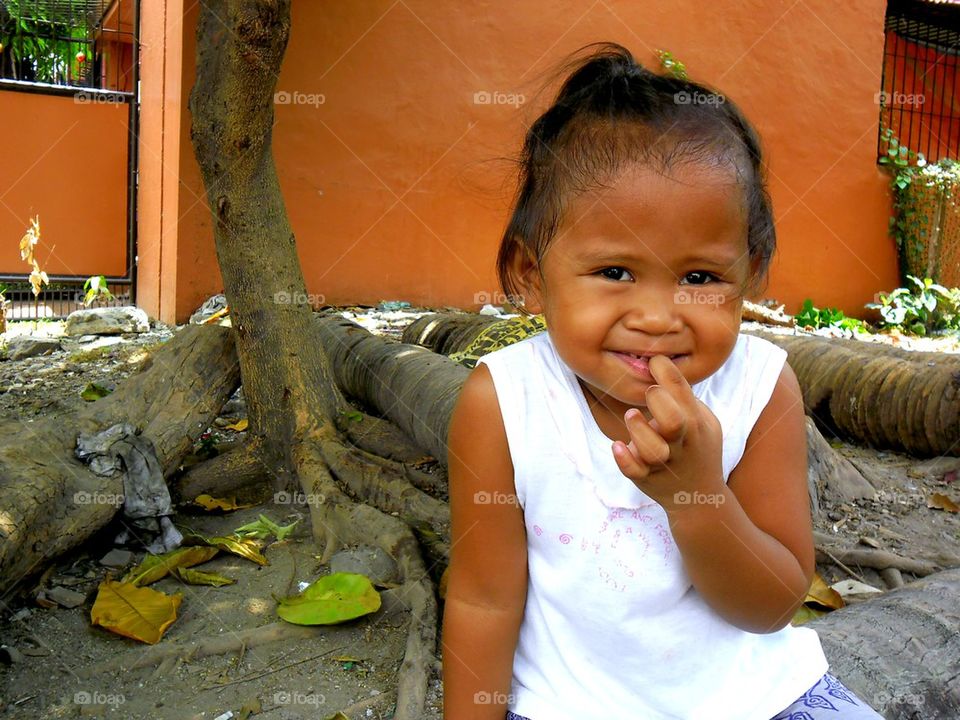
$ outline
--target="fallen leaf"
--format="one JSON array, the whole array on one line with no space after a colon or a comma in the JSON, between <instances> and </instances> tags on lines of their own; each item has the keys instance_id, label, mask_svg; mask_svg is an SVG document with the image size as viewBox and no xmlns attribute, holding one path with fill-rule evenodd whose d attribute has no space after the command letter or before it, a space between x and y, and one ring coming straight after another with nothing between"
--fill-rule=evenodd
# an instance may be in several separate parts
<instances>
[{"instance_id":1,"label":"fallen leaf","mask_svg":"<svg viewBox=\"0 0 960 720\"><path fill-rule=\"evenodd\" d=\"M203 563L215 556L219 550L215 547L197 545L199 546L183 547L161 555L148 555L138 566L134 568L123 578L123 582L139 586L148 585L166 576L176 568L181 567L185 568Z\"/></svg>"},{"instance_id":2,"label":"fallen leaf","mask_svg":"<svg viewBox=\"0 0 960 720\"><path fill-rule=\"evenodd\" d=\"M169 627L176 619L178 609L182 600L182 595L178 593L171 596L149 588L138 587L131 584L114 581L105 581L100 585L97 597L91 611L91 622L117 634L150 644L158 642Z\"/></svg>"},{"instance_id":3,"label":"fallen leaf","mask_svg":"<svg viewBox=\"0 0 960 720\"><path fill-rule=\"evenodd\" d=\"M372 613L379 609L381 602L380 596L366 576L352 573L333 573L318 580L306 588L303 592L293 596L279 599L278 614L284 621L301 625L323 625L339 623Z\"/></svg>"},{"instance_id":4,"label":"fallen leaf","mask_svg":"<svg viewBox=\"0 0 960 720\"><path fill-rule=\"evenodd\" d=\"M226 551L252 561L260 565L269 565L268 560L261 554L259 543L253 538L245 538L225 536L206 539L207 543L212 546Z\"/></svg>"},{"instance_id":5,"label":"fallen leaf","mask_svg":"<svg viewBox=\"0 0 960 720\"><path fill-rule=\"evenodd\" d=\"M240 505L236 503L236 499L232 497L226 499L213 497L207 494L202 494L194 499L193 503L211 511L216 510L220 510L225 512L252 507L252 504L248 504Z\"/></svg>"},{"instance_id":6,"label":"fallen leaf","mask_svg":"<svg viewBox=\"0 0 960 720\"><path fill-rule=\"evenodd\" d=\"M324 720L351 720L341 712L338 712L334 714L326 717L325 716Z\"/></svg>"},{"instance_id":7,"label":"fallen leaf","mask_svg":"<svg viewBox=\"0 0 960 720\"><path fill-rule=\"evenodd\" d=\"M843 598L835 589L827 585L819 573L815 573L810 587L804 600L804 604L813 603L829 610L842 609L845 605Z\"/></svg>"},{"instance_id":8,"label":"fallen leaf","mask_svg":"<svg viewBox=\"0 0 960 720\"><path fill-rule=\"evenodd\" d=\"M791 625L798 626L827 614L827 611L817 609L805 604L799 607L791 621Z\"/></svg>"},{"instance_id":9,"label":"fallen leaf","mask_svg":"<svg viewBox=\"0 0 960 720\"><path fill-rule=\"evenodd\" d=\"M933 509L939 509L947 512L954 513L960 512L960 507L952 499L945 495L938 493L932 493L928 498L927 503L927 507Z\"/></svg>"},{"instance_id":10,"label":"fallen leaf","mask_svg":"<svg viewBox=\"0 0 960 720\"><path fill-rule=\"evenodd\" d=\"M242 432L247 430L248 426L248 419L244 418L239 420L235 423L224 426L226 430L227 429L233 430L237 432Z\"/></svg>"},{"instance_id":11,"label":"fallen leaf","mask_svg":"<svg viewBox=\"0 0 960 720\"><path fill-rule=\"evenodd\" d=\"M218 587L235 583L235 579L228 578L220 574L211 572L189 569L182 567L177 567L172 570L174 575L188 584L195 585L205 585Z\"/></svg>"},{"instance_id":12,"label":"fallen leaf","mask_svg":"<svg viewBox=\"0 0 960 720\"><path fill-rule=\"evenodd\" d=\"M87 385L81 393L81 398L88 402L92 402L107 396L111 393L111 390L91 381Z\"/></svg>"},{"instance_id":13,"label":"fallen leaf","mask_svg":"<svg viewBox=\"0 0 960 720\"><path fill-rule=\"evenodd\" d=\"M275 523L261 513L256 521L239 527L234 530L235 535L247 537L254 537L260 539L265 539L272 535L276 537L278 541L284 540L293 530L300 520L298 520L287 526L281 526Z\"/></svg>"}]
</instances>

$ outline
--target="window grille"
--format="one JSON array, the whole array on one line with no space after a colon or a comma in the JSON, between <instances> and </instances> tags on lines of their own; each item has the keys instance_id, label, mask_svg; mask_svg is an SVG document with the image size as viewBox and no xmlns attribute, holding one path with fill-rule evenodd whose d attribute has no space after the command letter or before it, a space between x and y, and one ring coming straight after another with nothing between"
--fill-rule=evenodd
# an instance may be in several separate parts
<instances>
[{"instance_id":1,"label":"window grille","mask_svg":"<svg viewBox=\"0 0 960 720\"><path fill-rule=\"evenodd\" d=\"M957 66L960 55L960 2L945 0L889 0L885 25L885 44L882 86L877 98L880 108L880 135L878 145L878 157L883 157L888 150L883 131L890 128L901 144L916 153L922 153L930 163L943 159L960 159L960 71Z\"/></svg>"},{"instance_id":2,"label":"window grille","mask_svg":"<svg viewBox=\"0 0 960 720\"><path fill-rule=\"evenodd\" d=\"M133 14L130 0L0 0L0 79L47 85L131 91L134 32L131 19Z\"/></svg>"}]
</instances>

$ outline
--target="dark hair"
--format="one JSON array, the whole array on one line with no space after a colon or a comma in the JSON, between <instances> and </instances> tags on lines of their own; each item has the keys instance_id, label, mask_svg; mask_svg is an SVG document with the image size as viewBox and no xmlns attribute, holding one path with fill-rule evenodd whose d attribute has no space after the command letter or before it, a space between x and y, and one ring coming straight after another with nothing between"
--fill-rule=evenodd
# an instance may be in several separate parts
<instances>
[{"instance_id":1,"label":"dark hair","mask_svg":"<svg viewBox=\"0 0 960 720\"><path fill-rule=\"evenodd\" d=\"M539 263L560 226L567 197L604 184L628 163L641 162L665 173L677 160L732 164L744 189L747 208L748 248L752 269L749 287L755 291L766 274L776 243L772 211L765 183L759 137L731 100L694 81L654 73L641 66L627 49L615 43L601 43L585 47L595 52L566 66L569 72L553 104L529 127L519 161L519 184L513 212L504 233L497 258L498 277L507 297L518 297L522 291L511 267L518 254L529 253Z\"/></svg>"}]
</instances>

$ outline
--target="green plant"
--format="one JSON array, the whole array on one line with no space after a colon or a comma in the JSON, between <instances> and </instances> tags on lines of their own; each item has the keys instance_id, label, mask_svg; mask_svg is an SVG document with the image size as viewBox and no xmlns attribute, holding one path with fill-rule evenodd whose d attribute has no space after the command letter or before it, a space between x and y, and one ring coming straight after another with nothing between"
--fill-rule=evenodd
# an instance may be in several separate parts
<instances>
[{"instance_id":1,"label":"green plant","mask_svg":"<svg viewBox=\"0 0 960 720\"><path fill-rule=\"evenodd\" d=\"M89 307L94 301L101 300L109 301L114 299L113 294L109 291L105 277L101 275L89 277L85 282L83 287L84 295L83 305Z\"/></svg>"},{"instance_id":2,"label":"green plant","mask_svg":"<svg viewBox=\"0 0 960 720\"><path fill-rule=\"evenodd\" d=\"M676 58L670 51L658 49L654 51L659 61L662 70L676 78L683 80L687 80L688 78L685 65Z\"/></svg>"},{"instance_id":3,"label":"green plant","mask_svg":"<svg viewBox=\"0 0 960 720\"><path fill-rule=\"evenodd\" d=\"M800 327L809 327L814 329L823 328L835 328L860 333L869 333L869 327L864 321L846 316L841 310L834 308L819 309L814 306L812 300L808 298L804 302L800 311L795 317L795 324Z\"/></svg>"},{"instance_id":4,"label":"green plant","mask_svg":"<svg viewBox=\"0 0 960 720\"><path fill-rule=\"evenodd\" d=\"M89 10L87 0L66 0L58 4L48 3L40 4L33 0L6 0L0 10L4 11L0 28L0 43L8 48L13 61L18 68L20 79L57 84L83 77L89 68L87 54L90 34L86 14Z\"/></svg>"},{"instance_id":5,"label":"green plant","mask_svg":"<svg viewBox=\"0 0 960 720\"><path fill-rule=\"evenodd\" d=\"M960 288L949 289L935 283L929 278L920 279L909 274L908 278L913 288L900 287L889 293L879 293L879 303L868 303L866 307L879 310L883 326L918 335L925 335L932 331L960 329Z\"/></svg>"},{"instance_id":6,"label":"green plant","mask_svg":"<svg viewBox=\"0 0 960 720\"><path fill-rule=\"evenodd\" d=\"M960 183L960 165L949 159L929 164L923 154L914 152L901 142L891 128L885 128L881 137L887 145L886 155L878 161L891 172L891 188L893 196L893 212L889 220L889 231L896 243L900 257L901 272L908 273L936 275L940 213L946 204L954 205L953 192ZM940 209L936 210L936 203L940 203ZM939 199L931 203L932 198Z\"/></svg>"}]
</instances>

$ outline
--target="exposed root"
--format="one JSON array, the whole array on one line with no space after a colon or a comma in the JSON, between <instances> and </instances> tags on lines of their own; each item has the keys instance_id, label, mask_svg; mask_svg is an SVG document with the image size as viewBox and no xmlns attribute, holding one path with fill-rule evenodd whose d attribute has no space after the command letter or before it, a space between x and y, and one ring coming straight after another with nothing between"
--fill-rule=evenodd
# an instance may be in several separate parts
<instances>
[{"instance_id":1,"label":"exposed root","mask_svg":"<svg viewBox=\"0 0 960 720\"><path fill-rule=\"evenodd\" d=\"M396 700L396 693L391 691L360 700L340 710L339 713L351 720L353 717L366 719L366 710L381 709L389 707Z\"/></svg>"},{"instance_id":2,"label":"exposed root","mask_svg":"<svg viewBox=\"0 0 960 720\"><path fill-rule=\"evenodd\" d=\"M277 622L255 628L224 635L205 638L187 643L173 643L154 646L142 652L79 670L80 677L89 677L103 673L109 673L152 666L165 661L181 659L187 661L198 658L235 652L282 640L286 641L315 638L322 634L322 628L296 625L283 622Z\"/></svg>"},{"instance_id":3,"label":"exposed root","mask_svg":"<svg viewBox=\"0 0 960 720\"><path fill-rule=\"evenodd\" d=\"M370 533L377 545L391 556L398 566L405 584L394 594L410 607L410 622L404 658L398 674L398 690L395 720L418 720L422 717L428 680L435 663L437 620L437 608L433 587L419 553L416 540L410 528L400 520L367 505L358 504L353 506L345 520Z\"/></svg>"},{"instance_id":4,"label":"exposed root","mask_svg":"<svg viewBox=\"0 0 960 720\"><path fill-rule=\"evenodd\" d=\"M960 559L945 556L935 561L906 558L887 551L870 548L851 548L845 549L830 547L833 537L816 531L814 537L816 544L818 561L825 562L835 559L847 564L868 567L881 571L891 567L903 572L908 572L921 577L933 574L944 567L960 565Z\"/></svg>"},{"instance_id":5,"label":"exposed root","mask_svg":"<svg viewBox=\"0 0 960 720\"><path fill-rule=\"evenodd\" d=\"M372 454L401 463L409 463L422 459L426 453L415 446L410 438L391 421L364 413L354 408L353 412L358 413L360 417L341 414L337 419L337 427L352 444Z\"/></svg>"},{"instance_id":6,"label":"exposed root","mask_svg":"<svg viewBox=\"0 0 960 720\"><path fill-rule=\"evenodd\" d=\"M267 480L269 476L268 468L261 458L262 438L252 437L237 447L225 453L193 467L177 480L174 486L175 493L183 500L191 500L204 493L220 497L227 495L245 487Z\"/></svg>"},{"instance_id":7,"label":"exposed root","mask_svg":"<svg viewBox=\"0 0 960 720\"><path fill-rule=\"evenodd\" d=\"M408 480L402 468L398 465L360 450L336 443L331 443L326 448L325 456L337 478L355 496L387 513L395 513L419 523L425 522L442 534L449 533L449 509L448 505L415 488Z\"/></svg>"}]
</instances>

